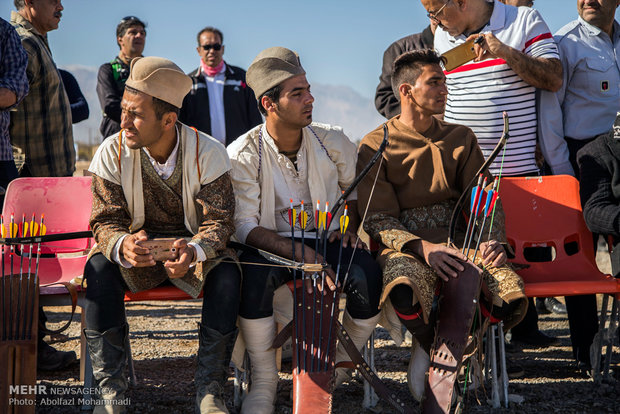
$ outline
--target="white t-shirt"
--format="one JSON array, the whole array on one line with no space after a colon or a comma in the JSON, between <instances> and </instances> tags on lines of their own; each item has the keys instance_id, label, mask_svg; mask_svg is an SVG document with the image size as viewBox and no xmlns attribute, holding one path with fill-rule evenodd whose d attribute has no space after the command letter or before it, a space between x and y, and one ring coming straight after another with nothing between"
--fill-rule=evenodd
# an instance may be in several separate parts
<instances>
[{"instance_id":1,"label":"white t-shirt","mask_svg":"<svg viewBox=\"0 0 620 414\"><path fill-rule=\"evenodd\" d=\"M225 75L226 65L224 64L221 70L213 77L204 74L208 91L209 101L209 114L211 122L211 136L215 138L223 144L226 145L226 136L225 115L223 97L224 87L226 79Z\"/></svg>"},{"instance_id":2,"label":"white t-shirt","mask_svg":"<svg viewBox=\"0 0 620 414\"><path fill-rule=\"evenodd\" d=\"M519 175L539 171L535 161L535 150L537 134L536 89L521 79L508 65L504 59L493 58L478 62L471 61L449 72L445 72L447 77L448 96L444 119L449 122L460 124L470 127L475 133L485 158L489 156L502 134L503 124L502 112L506 111L509 117L510 131L503 163L502 175ZM502 42L532 57L551 58L559 59L558 51L550 30L538 12L531 8L507 6L495 0L493 12L489 22L480 33L492 33ZM467 36L461 35L454 37L438 26L435 35L434 45L439 55L465 42ZM502 158L501 154L493 163L490 170L493 175L498 174Z\"/></svg>"}]
</instances>

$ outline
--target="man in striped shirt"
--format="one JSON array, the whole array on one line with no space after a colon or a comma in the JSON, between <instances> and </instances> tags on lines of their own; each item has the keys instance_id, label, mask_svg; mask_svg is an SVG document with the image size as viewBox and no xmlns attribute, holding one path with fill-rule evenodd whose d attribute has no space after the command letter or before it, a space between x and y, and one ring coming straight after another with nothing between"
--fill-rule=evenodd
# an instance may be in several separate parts
<instances>
[{"instance_id":1,"label":"man in striped shirt","mask_svg":"<svg viewBox=\"0 0 620 414\"><path fill-rule=\"evenodd\" d=\"M496 0L421 0L430 17L438 22L434 45L438 53L443 53L473 38L478 39L474 47L476 58L446 74L449 93L444 117L446 121L462 124L471 128L476 135L485 157L489 155L501 135L503 123L502 112L506 111L510 118L510 138L504 156L498 157L490 171L495 175L499 174L503 162L502 175L526 175L539 173L534 156L537 136L537 119L535 97L536 88L555 91L562 86L562 69L556 45L546 24L536 10L522 7L518 8L506 5Z\"/></svg>"}]
</instances>

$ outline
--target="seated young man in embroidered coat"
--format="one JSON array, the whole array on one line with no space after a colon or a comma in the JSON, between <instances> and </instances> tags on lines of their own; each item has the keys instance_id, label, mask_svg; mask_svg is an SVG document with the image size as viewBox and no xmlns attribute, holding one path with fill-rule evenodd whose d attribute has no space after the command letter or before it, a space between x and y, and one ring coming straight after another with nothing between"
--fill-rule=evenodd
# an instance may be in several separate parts
<instances>
[{"instance_id":1,"label":"seated young man in embroidered coat","mask_svg":"<svg viewBox=\"0 0 620 414\"><path fill-rule=\"evenodd\" d=\"M177 116L184 97L191 87L191 80L171 60L155 57L133 59L122 101L121 132L107 138L96 153L89 170L93 175L93 203L91 223L97 244L85 268L85 275L88 285L86 296L86 335L96 383L108 405L97 405L94 410L115 411L123 406L109 405L122 400L127 384L123 371L126 359L125 347L128 331L123 300L125 289L135 292L153 288L168 280L195 298L205 289L199 337L198 362L195 379L197 389L196 412L228 413L221 399L222 388L226 382L231 350L236 336L236 324L241 278L238 266L232 263L218 263L226 251L226 244L233 233L234 196L229 173L230 163L224 147L214 139L178 122ZM145 239L158 237L176 238L174 245L178 252L176 259L156 263L149 249L140 245Z\"/></svg>"},{"instance_id":2,"label":"seated young man in embroidered coat","mask_svg":"<svg viewBox=\"0 0 620 414\"><path fill-rule=\"evenodd\" d=\"M447 92L439 57L431 49L403 53L395 62L392 80L394 90L400 101L401 114L388 121L389 143L383 155L383 162L373 168L360 185L358 193L360 204L365 205L370 201L368 215L363 227L371 238L380 243L378 259L383 269L384 287L381 300L382 307L389 300L400 320L416 338L412 360L408 377L410 388L416 399L421 400L424 392L424 375L429 365L429 352L435 336L435 313L432 309L437 285L452 278L457 278L469 259L454 246L446 246L450 217L459 196L485 161L473 133L469 128L445 122L433 116L443 113ZM481 299L487 310L493 308L493 314L510 315L506 323L510 327L522 318L525 306L522 279L505 266L506 254L501 242L505 242L502 210L498 203L490 241L485 237L480 248L482 263L486 268L483 277L493 297ZM358 156L358 171L366 164L380 145L383 134L381 126L362 139ZM482 234L489 235L489 219ZM371 196L371 190L377 173L377 181ZM474 250L477 234L470 250Z\"/></svg>"},{"instance_id":3,"label":"seated young man in embroidered coat","mask_svg":"<svg viewBox=\"0 0 620 414\"><path fill-rule=\"evenodd\" d=\"M287 218L291 199L298 212L303 200L310 219L317 201L334 203L355 178L356 151L354 146L339 128L312 123L313 97L298 55L292 51L278 46L260 52L247 71L247 83L254 90L261 111L265 116L266 122L249 131L227 147L232 165L232 179L236 197L235 221L237 238L243 243L292 259L291 228ZM278 377L276 368L275 353L271 346L275 333L275 325L272 302L275 289L293 277L289 270L261 266L243 265L244 282L242 287L239 326L249 352L252 368L252 383L250 392L243 403L242 413L262 414L273 412ZM349 298L343 323L355 345L360 349L375 327L379 313L378 304L381 286L381 269L365 249L357 249L344 290ZM358 225L356 195L352 193L348 201L350 224L344 235L340 234L338 227L340 214L332 219L326 261L335 269L338 258L339 239L345 238L340 277L341 282L352 254ZM306 228L304 263L321 263L324 259L314 251L315 228L311 219ZM240 258L242 262L267 262L259 256L247 253ZM329 268L325 286L333 291L335 276L334 271ZM294 259L301 263L301 240L296 238ZM336 363L348 359L343 349L339 346L335 357Z\"/></svg>"}]
</instances>

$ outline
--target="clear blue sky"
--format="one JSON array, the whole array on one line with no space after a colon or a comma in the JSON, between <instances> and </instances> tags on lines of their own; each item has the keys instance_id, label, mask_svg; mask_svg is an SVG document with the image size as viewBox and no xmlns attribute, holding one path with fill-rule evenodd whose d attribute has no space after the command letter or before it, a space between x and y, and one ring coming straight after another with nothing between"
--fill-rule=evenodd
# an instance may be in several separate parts
<instances>
[{"instance_id":1,"label":"clear blue sky","mask_svg":"<svg viewBox=\"0 0 620 414\"><path fill-rule=\"evenodd\" d=\"M49 33L49 40L55 60L59 66L78 64L97 67L113 58L119 52L115 40L115 27L123 16L136 15L148 23L145 55L166 56L187 71L197 67L199 58L196 52L196 33L203 27L209 25L220 28L224 33L226 49L224 57L229 63L246 68L260 50L273 46L285 46L298 52L311 82L349 86L366 97L373 97L381 67L382 53L391 42L408 34L421 31L427 24L426 13L419 0L357 1L345 0L261 0L225 0L221 1L201 0L63 0L65 8L59 29ZM553 33L576 16L576 0L536 0L535 6L542 14ZM13 0L1 0L0 5L0 16L8 20L13 6Z\"/></svg>"}]
</instances>

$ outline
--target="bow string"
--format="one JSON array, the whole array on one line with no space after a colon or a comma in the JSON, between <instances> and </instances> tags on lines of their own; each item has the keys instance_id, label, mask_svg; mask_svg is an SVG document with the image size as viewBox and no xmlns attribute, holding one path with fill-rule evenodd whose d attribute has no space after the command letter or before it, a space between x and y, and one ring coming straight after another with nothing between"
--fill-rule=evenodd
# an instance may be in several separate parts
<instances>
[{"instance_id":1,"label":"bow string","mask_svg":"<svg viewBox=\"0 0 620 414\"><path fill-rule=\"evenodd\" d=\"M503 121L504 123L502 136L490 155L463 190L453 210L449 224L448 240L447 241L448 246L454 246L456 224L458 215L462 209L462 205L469 193L469 191L477 181L480 174L484 174L505 146L509 137L509 118L505 110L503 113Z\"/></svg>"}]
</instances>

